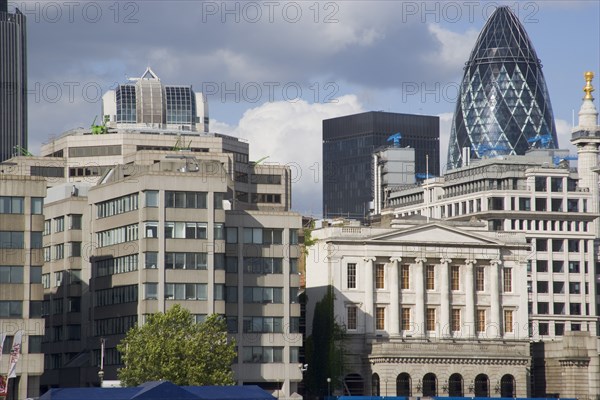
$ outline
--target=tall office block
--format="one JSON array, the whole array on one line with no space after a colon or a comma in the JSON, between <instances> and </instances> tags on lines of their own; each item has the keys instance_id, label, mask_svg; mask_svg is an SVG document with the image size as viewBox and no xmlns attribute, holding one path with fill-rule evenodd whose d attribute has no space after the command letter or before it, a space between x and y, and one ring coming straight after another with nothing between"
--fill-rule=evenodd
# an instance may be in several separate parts
<instances>
[{"instance_id":1,"label":"tall office block","mask_svg":"<svg viewBox=\"0 0 600 400\"><path fill-rule=\"evenodd\" d=\"M415 148L415 173L424 174L439 175L439 118L433 116L403 114L377 111L358 114L323 120L323 218L347 217L363 219L369 214L369 204L374 198L372 188L372 154L376 150L391 143L387 141L391 135L400 132L402 136L399 146Z\"/></svg>"},{"instance_id":2,"label":"tall office block","mask_svg":"<svg viewBox=\"0 0 600 400\"><path fill-rule=\"evenodd\" d=\"M18 9L13 13L8 13L7 0L0 0L0 162L12 157L16 150L14 146L27 147L27 67L26 44L26 18Z\"/></svg>"},{"instance_id":3,"label":"tall office block","mask_svg":"<svg viewBox=\"0 0 600 400\"><path fill-rule=\"evenodd\" d=\"M530 40L523 26L509 7L499 7L489 19L482 30L466 65L454 116L448 152L448 170L466 165L463 159L465 147L471 158L482 158L500 155L522 155L532 147L553 149L558 147L555 124L551 104L540 61Z\"/></svg>"}]
</instances>

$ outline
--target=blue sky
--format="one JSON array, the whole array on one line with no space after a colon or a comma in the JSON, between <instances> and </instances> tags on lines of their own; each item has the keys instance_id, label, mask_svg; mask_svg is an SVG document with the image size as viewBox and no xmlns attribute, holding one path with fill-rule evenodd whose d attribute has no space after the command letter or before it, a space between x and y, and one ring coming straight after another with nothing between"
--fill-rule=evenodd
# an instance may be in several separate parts
<instances>
[{"instance_id":1,"label":"blue sky","mask_svg":"<svg viewBox=\"0 0 600 400\"><path fill-rule=\"evenodd\" d=\"M314 1L296 2L128 1L37 2L25 1L9 2L9 7L19 6L28 17L30 151L38 152L40 144L72 127L89 126L100 110L99 93L142 73L149 64L166 84L192 84L195 90L213 91L209 99L211 130L250 139L252 159L269 156L268 161L289 164L295 172L294 209L317 217L321 211L321 121L325 118L372 110L440 115L443 166L449 129L463 66L486 19L498 4L511 6L522 21L540 57L552 101L561 147L567 147L573 109L578 110L582 97L583 71L591 70L600 75L600 1L523 1L519 2L427 1Z\"/></svg>"}]
</instances>

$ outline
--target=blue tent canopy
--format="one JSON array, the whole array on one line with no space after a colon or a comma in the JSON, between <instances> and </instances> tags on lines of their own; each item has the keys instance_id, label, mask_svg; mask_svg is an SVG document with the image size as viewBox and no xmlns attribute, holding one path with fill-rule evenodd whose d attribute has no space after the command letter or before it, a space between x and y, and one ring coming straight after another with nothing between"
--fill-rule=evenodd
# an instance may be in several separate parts
<instances>
[{"instance_id":1,"label":"blue tent canopy","mask_svg":"<svg viewBox=\"0 0 600 400\"><path fill-rule=\"evenodd\" d=\"M41 400L159 400L275 400L273 396L257 386L179 386L167 381L146 382L138 387L118 388L72 388L52 389L39 398Z\"/></svg>"}]
</instances>

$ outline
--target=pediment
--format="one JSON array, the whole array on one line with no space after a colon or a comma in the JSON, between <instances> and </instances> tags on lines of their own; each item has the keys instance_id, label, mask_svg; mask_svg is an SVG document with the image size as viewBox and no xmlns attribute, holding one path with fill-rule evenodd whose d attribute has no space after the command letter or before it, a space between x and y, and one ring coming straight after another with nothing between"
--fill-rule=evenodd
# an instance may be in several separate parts
<instances>
[{"instance_id":1,"label":"pediment","mask_svg":"<svg viewBox=\"0 0 600 400\"><path fill-rule=\"evenodd\" d=\"M382 235L369 238L369 241L382 242L405 242L428 243L443 243L454 244L458 243L467 244L474 244L487 245L492 244L496 245L502 243L487 236L479 235L473 232L469 232L446 226L434 224L423 226L399 230Z\"/></svg>"}]
</instances>

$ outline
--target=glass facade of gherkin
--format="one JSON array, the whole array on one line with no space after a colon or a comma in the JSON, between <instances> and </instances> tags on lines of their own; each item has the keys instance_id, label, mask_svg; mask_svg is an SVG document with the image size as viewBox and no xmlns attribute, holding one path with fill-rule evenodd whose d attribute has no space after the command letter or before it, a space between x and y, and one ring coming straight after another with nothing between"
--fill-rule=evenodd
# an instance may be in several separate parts
<instances>
[{"instance_id":1,"label":"glass facade of gherkin","mask_svg":"<svg viewBox=\"0 0 600 400\"><path fill-rule=\"evenodd\" d=\"M507 7L499 7L490 17L479 36L466 66L454 115L448 151L447 169L457 168L463 165L463 148L467 147L471 158L482 158L510 154L522 155L531 147L558 148L558 144L553 113L540 61L524 28L514 13Z\"/></svg>"}]
</instances>

